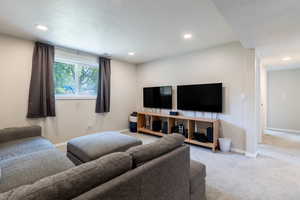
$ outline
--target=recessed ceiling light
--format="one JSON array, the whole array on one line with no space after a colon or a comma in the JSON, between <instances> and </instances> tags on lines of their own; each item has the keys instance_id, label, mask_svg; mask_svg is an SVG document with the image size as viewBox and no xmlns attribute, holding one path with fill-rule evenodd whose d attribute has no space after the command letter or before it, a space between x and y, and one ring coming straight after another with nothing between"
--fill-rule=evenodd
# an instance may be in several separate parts
<instances>
[{"instance_id":1,"label":"recessed ceiling light","mask_svg":"<svg viewBox=\"0 0 300 200\"><path fill-rule=\"evenodd\" d=\"M291 57L286 57L282 58L282 61L288 61L292 59Z\"/></svg>"},{"instance_id":2,"label":"recessed ceiling light","mask_svg":"<svg viewBox=\"0 0 300 200\"><path fill-rule=\"evenodd\" d=\"M48 27L47 26L38 24L37 26L36 24L36 29L43 31L48 31Z\"/></svg>"},{"instance_id":3,"label":"recessed ceiling light","mask_svg":"<svg viewBox=\"0 0 300 200\"><path fill-rule=\"evenodd\" d=\"M133 56L135 55L135 52L129 52L128 55Z\"/></svg>"},{"instance_id":4,"label":"recessed ceiling light","mask_svg":"<svg viewBox=\"0 0 300 200\"><path fill-rule=\"evenodd\" d=\"M183 39L191 39L193 37L192 34L188 33L186 35L185 33L183 37L185 38Z\"/></svg>"}]
</instances>

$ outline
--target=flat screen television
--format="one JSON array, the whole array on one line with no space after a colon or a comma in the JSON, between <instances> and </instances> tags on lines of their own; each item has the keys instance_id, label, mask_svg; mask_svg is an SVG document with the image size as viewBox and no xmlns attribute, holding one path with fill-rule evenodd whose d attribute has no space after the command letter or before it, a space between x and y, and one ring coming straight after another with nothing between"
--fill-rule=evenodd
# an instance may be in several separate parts
<instances>
[{"instance_id":1,"label":"flat screen television","mask_svg":"<svg viewBox=\"0 0 300 200\"><path fill-rule=\"evenodd\" d=\"M207 84L191 85L187 85L177 86L177 109L182 110L196 111L211 112L221 113L222 111L222 101L223 97L222 90L222 83L215 83L213 84Z\"/></svg>"},{"instance_id":2,"label":"flat screen television","mask_svg":"<svg viewBox=\"0 0 300 200\"><path fill-rule=\"evenodd\" d=\"M163 87L151 87L143 88L143 93L144 107L151 108L171 109L172 109L172 87L170 86L165 86Z\"/></svg>"}]
</instances>

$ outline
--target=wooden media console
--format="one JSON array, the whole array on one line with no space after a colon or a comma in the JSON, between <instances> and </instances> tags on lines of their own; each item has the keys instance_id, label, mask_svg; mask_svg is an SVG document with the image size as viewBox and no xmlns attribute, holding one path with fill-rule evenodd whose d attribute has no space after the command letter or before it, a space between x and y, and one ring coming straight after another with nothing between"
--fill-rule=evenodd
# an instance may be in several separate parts
<instances>
[{"instance_id":1,"label":"wooden media console","mask_svg":"<svg viewBox=\"0 0 300 200\"><path fill-rule=\"evenodd\" d=\"M161 114L157 113L143 112L138 112L138 125L137 123L138 132L143 133L145 133L157 136L164 136L165 134L161 132L155 131L154 131L150 128L146 128L146 117L147 115L150 119L150 127L152 123L152 121L163 118L168 121L168 133L166 134L172 134L172 129L175 125L175 121L177 120L184 121L187 125L187 134L188 136L185 141L187 143L200 146L211 148L213 152L215 152L217 147L218 147L218 142L220 127L220 120L216 119L199 118L182 116L177 116ZM196 123L200 123L204 124L208 127L212 127L213 129L213 142L201 142L196 140L194 136L195 129Z\"/></svg>"}]
</instances>

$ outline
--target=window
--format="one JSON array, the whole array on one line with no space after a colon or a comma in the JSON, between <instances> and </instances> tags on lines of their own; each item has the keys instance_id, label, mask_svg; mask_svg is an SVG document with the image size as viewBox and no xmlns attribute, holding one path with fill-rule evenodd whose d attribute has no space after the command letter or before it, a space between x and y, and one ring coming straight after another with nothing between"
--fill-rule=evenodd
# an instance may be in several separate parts
<instances>
[{"instance_id":1,"label":"window","mask_svg":"<svg viewBox=\"0 0 300 200\"><path fill-rule=\"evenodd\" d=\"M55 92L56 98L61 99L95 99L97 95L98 77L99 72L99 68L97 65L83 64L78 63L74 62L68 62L64 61L56 60L54 64L54 72L55 88Z\"/></svg>"}]
</instances>

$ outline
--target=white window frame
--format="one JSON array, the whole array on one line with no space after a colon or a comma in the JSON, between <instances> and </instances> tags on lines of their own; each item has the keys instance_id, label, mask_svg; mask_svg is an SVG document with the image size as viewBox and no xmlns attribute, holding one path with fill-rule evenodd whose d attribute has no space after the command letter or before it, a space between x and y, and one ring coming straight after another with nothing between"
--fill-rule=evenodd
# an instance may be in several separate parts
<instances>
[{"instance_id":1,"label":"white window frame","mask_svg":"<svg viewBox=\"0 0 300 200\"><path fill-rule=\"evenodd\" d=\"M72 95L56 95L55 93L55 99L58 100L95 100L97 99L97 95L80 95L76 94ZM87 63L74 61L69 59L55 58L55 62L57 62L69 64L75 65L75 68L79 67L77 66L79 65L83 65L91 67L99 68L99 65L94 63ZM77 90L79 87L78 77L77 74L77 70L75 70L75 76L76 80L75 80L77 84Z\"/></svg>"}]
</instances>

